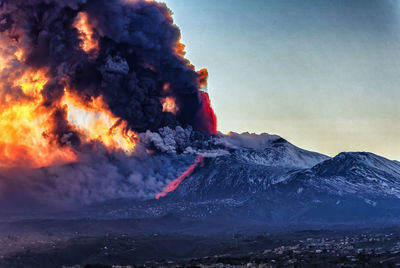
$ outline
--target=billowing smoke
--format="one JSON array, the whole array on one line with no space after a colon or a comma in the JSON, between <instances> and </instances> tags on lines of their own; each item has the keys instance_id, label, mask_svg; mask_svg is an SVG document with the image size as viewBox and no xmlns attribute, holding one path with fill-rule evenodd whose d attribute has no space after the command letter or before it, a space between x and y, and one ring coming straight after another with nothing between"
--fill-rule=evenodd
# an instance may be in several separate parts
<instances>
[{"instance_id":1,"label":"billowing smoke","mask_svg":"<svg viewBox=\"0 0 400 268\"><path fill-rule=\"evenodd\" d=\"M216 134L215 117L209 104L208 97L199 91L200 87L206 83L207 71L196 72L193 66L184 57L183 46L180 42L180 31L173 23L170 10L163 4L151 1L135 0L1 0L0 9L0 31L9 48L15 46L23 51L23 63L32 68L46 70L47 81L42 92L43 98L43 106L52 108L54 125L52 132L60 143L67 143L65 134L68 134L68 142L78 146L80 142L79 136L67 120L65 108L60 104L66 88L83 102L101 96L114 116L127 122L126 128L138 132L149 130L155 131L164 126L190 125L196 130L204 131L212 134ZM173 100L174 110L165 109L163 102L166 98Z\"/></svg>"},{"instance_id":2,"label":"billowing smoke","mask_svg":"<svg viewBox=\"0 0 400 268\"><path fill-rule=\"evenodd\" d=\"M216 117L211 107L208 94L201 90L207 83L208 74L206 69L196 71L194 66L185 58L184 45L180 43L180 31L173 21L170 11L165 4L142 0L0 0L0 129L0 185L1 201L12 203L55 205L85 204L116 198L153 198L189 168L197 156L216 155L226 152L217 137Z\"/></svg>"}]
</instances>

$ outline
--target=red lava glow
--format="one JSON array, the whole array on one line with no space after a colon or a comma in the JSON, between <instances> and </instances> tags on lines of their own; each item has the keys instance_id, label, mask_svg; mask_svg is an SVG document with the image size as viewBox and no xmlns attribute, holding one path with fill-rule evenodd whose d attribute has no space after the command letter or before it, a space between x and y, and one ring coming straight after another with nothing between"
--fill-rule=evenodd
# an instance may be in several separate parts
<instances>
[{"instance_id":1,"label":"red lava glow","mask_svg":"<svg viewBox=\"0 0 400 268\"><path fill-rule=\"evenodd\" d=\"M161 193L157 194L156 199L159 199L160 197L164 197L169 193L173 191L180 185L182 181L191 175L197 166L201 165L201 167L204 163L204 158L202 155L198 155L194 162L183 174L166 186L165 187Z\"/></svg>"},{"instance_id":2,"label":"red lava glow","mask_svg":"<svg viewBox=\"0 0 400 268\"><path fill-rule=\"evenodd\" d=\"M210 134L217 134L217 119L215 114L211 106L211 104L208 93L201 91L200 92L200 96L202 104L202 106L198 112L199 123L197 124L201 124L199 128L204 129Z\"/></svg>"}]
</instances>

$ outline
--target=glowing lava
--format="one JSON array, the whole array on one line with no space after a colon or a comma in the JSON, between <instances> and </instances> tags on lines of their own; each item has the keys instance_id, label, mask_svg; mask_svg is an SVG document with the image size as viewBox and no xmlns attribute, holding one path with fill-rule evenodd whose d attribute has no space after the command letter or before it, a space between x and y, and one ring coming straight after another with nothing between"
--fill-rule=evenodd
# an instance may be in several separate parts
<instances>
[{"instance_id":1,"label":"glowing lava","mask_svg":"<svg viewBox=\"0 0 400 268\"><path fill-rule=\"evenodd\" d=\"M162 192L156 195L156 199L159 199L160 197L164 197L169 193L173 191L180 185L183 180L190 176L199 165L201 165L201 167L204 163L204 158L202 155L198 155L193 164L180 176L165 187Z\"/></svg>"},{"instance_id":2,"label":"glowing lava","mask_svg":"<svg viewBox=\"0 0 400 268\"><path fill-rule=\"evenodd\" d=\"M211 104L208 93L201 91L200 92L200 96L202 104L201 108L198 112L198 117L199 119L198 124L201 129L205 129L208 133L213 134L217 134L217 119L215 114L211 106Z\"/></svg>"}]
</instances>

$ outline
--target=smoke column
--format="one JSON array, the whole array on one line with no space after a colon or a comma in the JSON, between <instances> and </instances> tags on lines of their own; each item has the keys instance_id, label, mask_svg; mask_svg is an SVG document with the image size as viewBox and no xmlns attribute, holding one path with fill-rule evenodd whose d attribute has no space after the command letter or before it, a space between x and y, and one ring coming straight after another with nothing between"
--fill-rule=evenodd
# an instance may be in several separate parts
<instances>
[{"instance_id":1,"label":"smoke column","mask_svg":"<svg viewBox=\"0 0 400 268\"><path fill-rule=\"evenodd\" d=\"M201 90L207 86L208 73L206 69L197 70L186 58L179 28L174 23L170 11L165 4L142 0L0 0L0 130L0 190L3 207L12 209L12 203L26 206L50 207L83 205L115 198L152 198L161 192L160 197L175 189L202 161L202 156L198 156L194 164L185 171L181 168L189 166L198 153L197 149L209 146L209 140L217 131L216 118L207 93ZM177 178L172 183L166 186L166 178Z\"/></svg>"},{"instance_id":2,"label":"smoke column","mask_svg":"<svg viewBox=\"0 0 400 268\"><path fill-rule=\"evenodd\" d=\"M31 151L41 146L41 151L50 153L39 160L34 166L46 165L58 162L74 161L76 151L95 141L99 141L105 146L124 150L132 148L136 141L136 133L148 130L155 131L162 127L191 126L196 130L210 134L216 134L216 117L210 105L208 94L200 90L207 82L208 72L204 69L197 72L185 57L184 46L180 41L180 31L173 22L170 11L166 5L152 1L136 0L0 0L0 71L1 75L0 114L0 125L12 129L18 139L0 145L3 156L11 151L20 153L9 160L10 164L15 164L16 159L26 154L32 158ZM33 119L19 118L15 115L6 116L18 108L18 114L24 111ZM31 139L23 141L24 135L16 132L22 132ZM0 137L0 144L7 137ZM14 119L13 126L8 122Z\"/></svg>"}]
</instances>

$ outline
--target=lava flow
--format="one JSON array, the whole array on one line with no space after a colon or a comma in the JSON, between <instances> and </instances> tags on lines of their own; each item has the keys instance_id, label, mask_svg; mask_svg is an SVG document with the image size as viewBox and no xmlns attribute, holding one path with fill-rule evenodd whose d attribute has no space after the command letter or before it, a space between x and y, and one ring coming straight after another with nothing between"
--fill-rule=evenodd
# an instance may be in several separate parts
<instances>
[{"instance_id":1,"label":"lava flow","mask_svg":"<svg viewBox=\"0 0 400 268\"><path fill-rule=\"evenodd\" d=\"M167 185L164 188L162 192L156 195L156 199L158 199L162 197L164 197L169 193L173 191L180 185L183 180L190 176L199 165L202 166L204 163L204 158L202 155L198 155L194 162L184 173Z\"/></svg>"}]
</instances>

